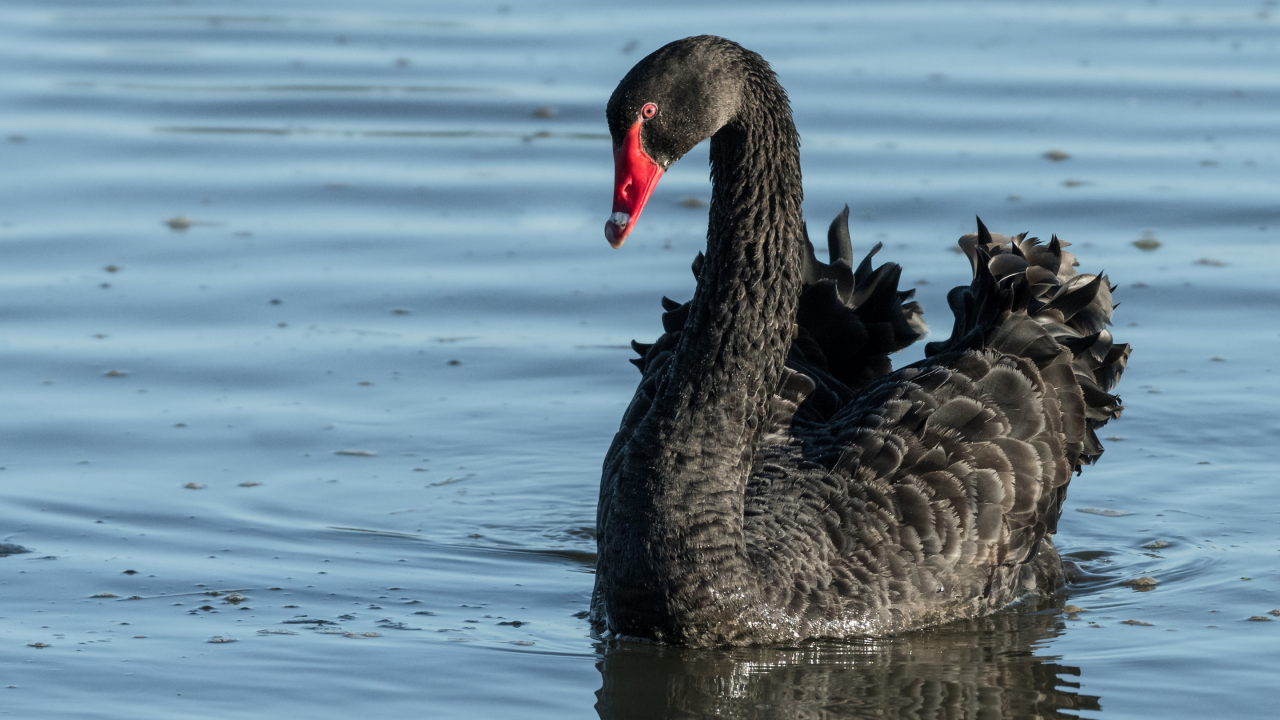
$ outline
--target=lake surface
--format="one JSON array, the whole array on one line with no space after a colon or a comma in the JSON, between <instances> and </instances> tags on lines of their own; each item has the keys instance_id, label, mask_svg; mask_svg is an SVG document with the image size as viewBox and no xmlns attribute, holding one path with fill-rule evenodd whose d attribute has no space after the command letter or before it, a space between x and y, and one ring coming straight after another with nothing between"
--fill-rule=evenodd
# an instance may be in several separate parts
<instances>
[{"instance_id":1,"label":"lake surface","mask_svg":"<svg viewBox=\"0 0 1280 720\"><path fill-rule=\"evenodd\" d=\"M1270 716L1280 668L1280 380L1280 9L1267 2L695 3L167 2L8 1L0 14L0 688L0 715L27 718L322 718L985 717L1189 718ZM951 328L944 292L969 277L953 243L980 216L994 230L1070 240L1086 271L1106 270L1119 287L1115 334L1135 349L1121 388L1127 413L1106 429L1107 455L1074 482L1057 544L1091 575L1064 594L979 620L886 639L702 651L599 641L583 618L593 584L595 503L601 459L638 380L625 344L661 333L659 298L691 296L690 260L705 242L706 145L669 171L624 250L611 251L602 236L614 172L602 107L617 81L641 57L674 38L719 33L765 55L789 90L803 143L807 214L816 231L849 203L855 250L886 243L878 258L902 263L938 333ZM1143 591L1121 584L1143 575L1160 583Z\"/></svg>"}]
</instances>

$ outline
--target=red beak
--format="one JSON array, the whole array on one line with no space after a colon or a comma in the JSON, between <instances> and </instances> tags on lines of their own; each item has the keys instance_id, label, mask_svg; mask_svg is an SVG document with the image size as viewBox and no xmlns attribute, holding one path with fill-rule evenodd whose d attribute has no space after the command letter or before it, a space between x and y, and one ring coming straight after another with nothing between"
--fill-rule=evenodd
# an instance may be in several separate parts
<instances>
[{"instance_id":1,"label":"red beak","mask_svg":"<svg viewBox=\"0 0 1280 720\"><path fill-rule=\"evenodd\" d=\"M614 149L615 169L615 182L612 214L605 225L605 236L613 248L620 248L630 233L663 172L662 168L642 149L640 135L643 120L638 120L628 131L621 146Z\"/></svg>"}]
</instances>

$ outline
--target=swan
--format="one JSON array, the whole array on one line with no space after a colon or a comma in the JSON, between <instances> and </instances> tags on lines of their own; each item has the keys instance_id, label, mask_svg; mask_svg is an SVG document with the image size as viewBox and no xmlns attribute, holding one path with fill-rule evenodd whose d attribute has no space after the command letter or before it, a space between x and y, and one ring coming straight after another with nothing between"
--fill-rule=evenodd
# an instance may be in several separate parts
<instances>
[{"instance_id":1,"label":"swan","mask_svg":"<svg viewBox=\"0 0 1280 720\"><path fill-rule=\"evenodd\" d=\"M891 262L873 268L875 249L854 268L845 208L828 230L829 263L817 261L803 219L799 142L786 93L763 57L721 37L697 36L670 43L640 61L623 78L606 105L615 161L613 211L604 228L608 242L621 248L663 173L695 145L709 137L712 190L706 251L695 259L696 292L684 305L664 298L663 333L653 344L633 343L642 378L604 461L597 513L598 562L589 618L600 635L696 646L736 645L888 634L993 612L1032 592L1053 592L1066 582L1053 539L1071 476L1103 453L1095 431L1123 410L1114 388L1131 350L1111 338L1112 290L1104 275L1077 274L1066 242L995 234L981 224L958 241L974 272L972 282L948 293L955 324L949 339L926 344L926 359L893 371L888 356L926 335L921 306L897 288L901 268Z\"/></svg>"}]
</instances>

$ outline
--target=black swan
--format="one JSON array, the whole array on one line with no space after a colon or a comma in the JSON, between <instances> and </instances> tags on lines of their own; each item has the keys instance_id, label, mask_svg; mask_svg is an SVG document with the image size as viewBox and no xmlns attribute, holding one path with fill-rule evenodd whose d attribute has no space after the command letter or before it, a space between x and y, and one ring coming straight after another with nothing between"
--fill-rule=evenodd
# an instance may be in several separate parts
<instances>
[{"instance_id":1,"label":"black swan","mask_svg":"<svg viewBox=\"0 0 1280 720\"><path fill-rule=\"evenodd\" d=\"M956 320L950 339L926 345L926 360L893 371L888 356L926 334L919 305L897 289L899 266L872 267L870 254L854 269L845 211L830 225L830 263L817 262L803 222L799 141L785 92L763 57L721 37L703 36L672 42L642 60L625 76L608 101L607 117L615 148L615 205L604 230L611 245L621 247L663 171L709 136L712 186L707 248L693 263L698 289L686 305L664 299L663 334L652 346L635 343L642 380L604 461L597 520L598 565L589 617L603 635L693 645L749 644L890 633L992 612L1031 592L1058 590L1065 578L1052 541L1071 475L1103 453L1094 431L1123 410L1112 389L1125 367L1130 350L1109 334L1113 290L1103 276L1078 275L1066 243L992 234L982 225L959 241L973 268L973 282L947 295Z\"/></svg>"}]
</instances>

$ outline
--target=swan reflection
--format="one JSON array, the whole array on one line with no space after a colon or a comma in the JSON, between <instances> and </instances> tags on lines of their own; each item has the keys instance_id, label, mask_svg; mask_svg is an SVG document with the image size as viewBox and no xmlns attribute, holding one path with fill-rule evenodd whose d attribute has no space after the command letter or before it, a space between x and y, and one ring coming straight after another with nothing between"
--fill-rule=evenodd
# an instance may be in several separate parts
<instances>
[{"instance_id":1,"label":"swan reflection","mask_svg":"<svg viewBox=\"0 0 1280 720\"><path fill-rule=\"evenodd\" d=\"M929 630L892 637L805 644L794 647L754 647L713 650L610 641L598 646L602 682L596 707L601 719L714 717L753 718L980 718L984 720L1079 717L1075 711L1101 710L1098 697L1078 693L1079 668L1064 665L1042 648L1064 628L1058 611L1048 606L1019 609Z\"/></svg>"}]
</instances>

